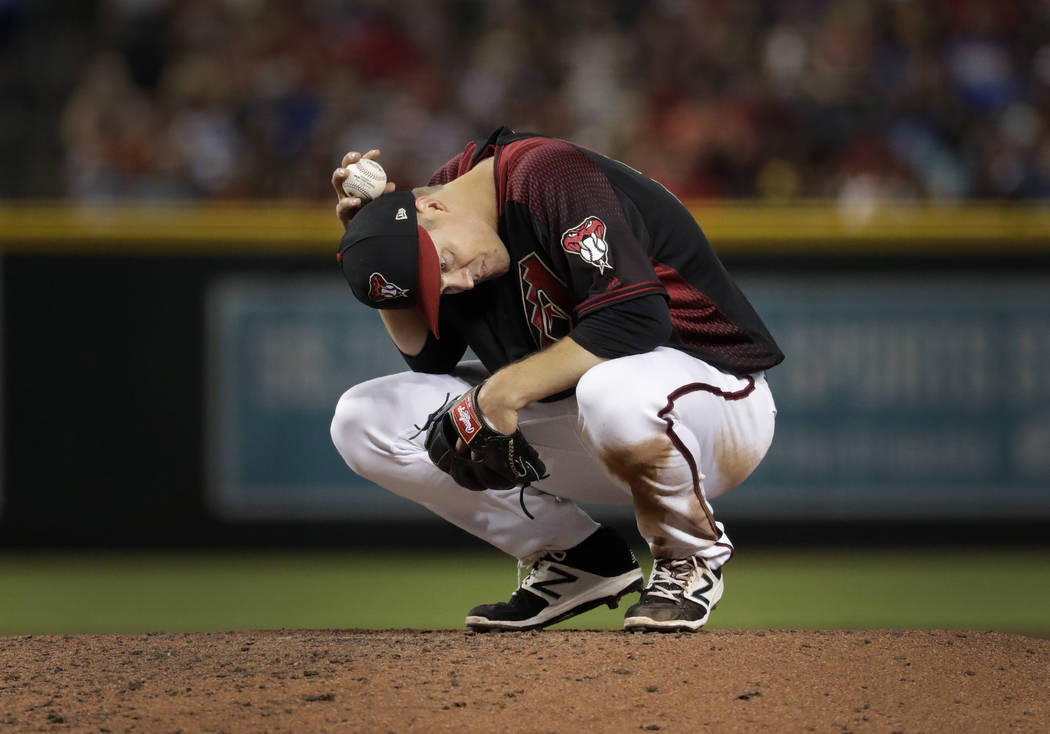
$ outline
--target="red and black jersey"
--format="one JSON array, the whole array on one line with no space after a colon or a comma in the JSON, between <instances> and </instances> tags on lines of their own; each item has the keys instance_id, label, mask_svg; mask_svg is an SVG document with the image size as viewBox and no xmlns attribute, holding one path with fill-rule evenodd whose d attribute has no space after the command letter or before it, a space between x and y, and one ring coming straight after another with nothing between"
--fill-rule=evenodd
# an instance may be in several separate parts
<instances>
[{"instance_id":1,"label":"red and black jersey","mask_svg":"<svg viewBox=\"0 0 1050 734\"><path fill-rule=\"evenodd\" d=\"M434 174L429 185L446 184L493 155L498 209L498 233L510 253L510 271L467 292L442 297L439 341L430 336L422 354L408 359L414 370L449 371L469 345L491 372L543 348L567 335L598 356L611 357L644 352L662 344L686 351L727 372L745 374L767 369L784 358L764 324L730 277L690 213L666 188L626 165L561 140L500 128L484 141L473 142Z\"/></svg>"}]
</instances>

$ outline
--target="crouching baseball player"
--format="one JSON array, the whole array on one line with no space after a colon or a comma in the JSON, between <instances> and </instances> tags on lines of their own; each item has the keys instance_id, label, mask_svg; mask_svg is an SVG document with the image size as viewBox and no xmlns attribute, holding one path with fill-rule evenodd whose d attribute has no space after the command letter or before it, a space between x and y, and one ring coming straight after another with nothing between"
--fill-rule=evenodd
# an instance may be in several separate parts
<instances>
[{"instance_id":1,"label":"crouching baseball player","mask_svg":"<svg viewBox=\"0 0 1050 734\"><path fill-rule=\"evenodd\" d=\"M368 203L344 193L342 183L360 153L348 153L333 175L338 215L346 227L338 257L355 297L378 312L411 370L358 384L339 399L331 429L334 443L351 470L417 503L513 556L528 572L508 601L477 606L466 617L467 626L479 631L539 629L640 590L641 598L626 611L624 627L634 631L696 631L704 625L723 594L723 568L734 548L709 503L751 475L772 442L776 409L763 373L784 357L753 308L731 279L687 209L661 185L621 163L561 140L501 128L453 158L421 189L387 193ZM588 516L576 503L633 504L638 528L655 560L648 584L626 541ZM460 362L469 345L481 362Z\"/></svg>"}]
</instances>

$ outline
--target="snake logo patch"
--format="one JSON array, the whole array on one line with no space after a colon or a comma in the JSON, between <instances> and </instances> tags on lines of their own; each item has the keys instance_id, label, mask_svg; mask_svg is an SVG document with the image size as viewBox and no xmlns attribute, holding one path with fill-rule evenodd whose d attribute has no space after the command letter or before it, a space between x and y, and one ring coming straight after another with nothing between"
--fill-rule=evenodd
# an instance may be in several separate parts
<instances>
[{"instance_id":1,"label":"snake logo patch","mask_svg":"<svg viewBox=\"0 0 1050 734\"><path fill-rule=\"evenodd\" d=\"M374 302L380 302L408 296L408 290L400 287L386 280L382 274L375 272L369 277L369 298Z\"/></svg>"},{"instance_id":2,"label":"snake logo patch","mask_svg":"<svg viewBox=\"0 0 1050 734\"><path fill-rule=\"evenodd\" d=\"M605 269L612 267L609 257L609 248L605 238L606 226L602 220L591 215L578 225L568 230L562 235L561 244L565 251L578 255L587 263L599 269L599 273L603 275Z\"/></svg>"}]
</instances>

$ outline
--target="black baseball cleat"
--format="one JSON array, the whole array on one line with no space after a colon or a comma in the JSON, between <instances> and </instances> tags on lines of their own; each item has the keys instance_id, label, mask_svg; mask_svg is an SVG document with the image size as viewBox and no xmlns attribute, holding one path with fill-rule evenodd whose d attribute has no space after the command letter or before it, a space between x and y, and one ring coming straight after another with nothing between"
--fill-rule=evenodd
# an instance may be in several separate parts
<instances>
[{"instance_id":1,"label":"black baseball cleat","mask_svg":"<svg viewBox=\"0 0 1050 734\"><path fill-rule=\"evenodd\" d=\"M695 632L704 625L722 597L724 586L721 569L709 570L703 559L694 556L683 559L655 559L650 579L638 603L631 606L625 615L624 630L635 632L659 631L664 632Z\"/></svg>"},{"instance_id":2,"label":"black baseball cleat","mask_svg":"<svg viewBox=\"0 0 1050 734\"><path fill-rule=\"evenodd\" d=\"M565 551L545 551L520 561L518 571L531 565L531 569L507 602L481 605L471 610L465 620L467 627L479 632L496 631L519 631L539 629L567 619L604 604L616 609L621 596L642 590L643 574L633 553L627 544L608 528L602 527L578 545Z\"/></svg>"}]
</instances>

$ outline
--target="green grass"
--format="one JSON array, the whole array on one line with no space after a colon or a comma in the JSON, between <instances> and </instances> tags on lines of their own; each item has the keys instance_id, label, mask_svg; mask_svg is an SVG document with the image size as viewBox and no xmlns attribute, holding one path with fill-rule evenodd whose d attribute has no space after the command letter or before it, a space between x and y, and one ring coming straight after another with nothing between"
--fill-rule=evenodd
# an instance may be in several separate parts
<instances>
[{"instance_id":1,"label":"green grass","mask_svg":"<svg viewBox=\"0 0 1050 734\"><path fill-rule=\"evenodd\" d=\"M476 603L505 599L515 586L514 562L496 553L466 554L427 551L408 554L314 553L0 554L0 634L245 630L250 629L461 628L465 611ZM814 628L940 628L996 630L1050 636L1050 550L974 550L944 551L743 551L726 569L726 594L709 627L716 629ZM624 608L614 611L603 607L559 626L563 628L619 628Z\"/></svg>"}]
</instances>

